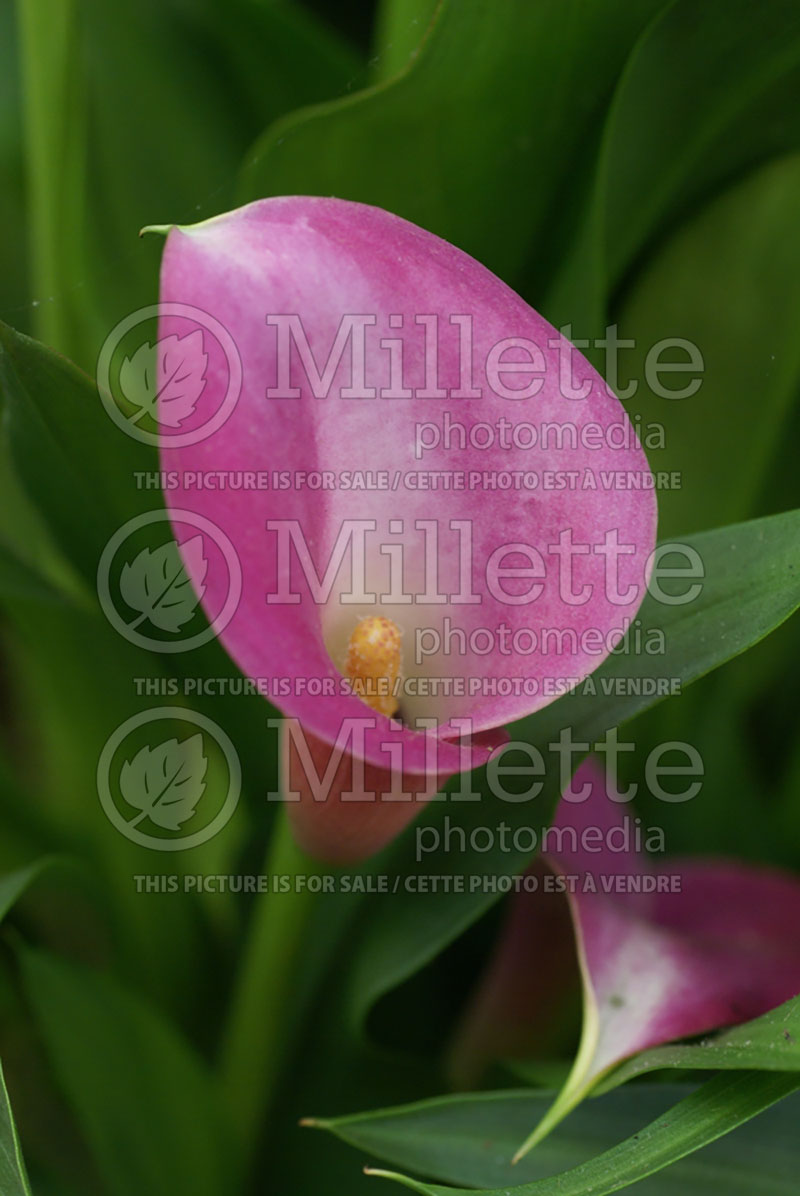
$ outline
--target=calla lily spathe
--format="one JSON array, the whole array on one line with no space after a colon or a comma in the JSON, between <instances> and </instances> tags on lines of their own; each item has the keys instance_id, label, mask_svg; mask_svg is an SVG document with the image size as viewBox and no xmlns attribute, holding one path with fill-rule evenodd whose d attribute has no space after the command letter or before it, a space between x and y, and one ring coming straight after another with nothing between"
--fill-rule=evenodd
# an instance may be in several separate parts
<instances>
[{"instance_id":1,"label":"calla lily spathe","mask_svg":"<svg viewBox=\"0 0 800 1196\"><path fill-rule=\"evenodd\" d=\"M573 792L588 786L588 797L580 803L561 800L554 825L555 848L536 865L537 888L514 897L493 957L471 1003L453 1049L453 1067L461 1083L474 1084L485 1065L493 1060L536 1057L557 1023L558 1010L567 1007L578 963L583 991L583 1032L574 1067L559 1097L524 1149L528 1149L556 1124L618 1063L648 1048L754 1019L800 993L800 948L795 930L800 916L800 879L782 871L721 859L647 856L631 832L632 814L610 797L599 762L589 757L574 774ZM561 888L542 883L546 870L565 879Z\"/></svg>"},{"instance_id":2,"label":"calla lily spathe","mask_svg":"<svg viewBox=\"0 0 800 1196\"><path fill-rule=\"evenodd\" d=\"M292 197L263 200L193 227L175 227L168 234L161 274L161 303L190 305L213 317L229 333L241 360L242 391L234 411L212 434L192 444L162 448L162 465L181 480L166 496L172 508L194 511L222 529L237 551L244 580L239 608L220 638L247 676L280 680L274 699L284 714L298 721L310 747L304 766L293 741L283 747L292 774L290 812L301 843L314 853L341 862L374 853L402 828L448 775L486 762L498 729L544 705L600 665L618 628L634 616L646 588L647 561L655 540L655 498L645 457L621 405L589 363L511 289L458 248L384 210L335 199ZM360 618L388 618L402 635L400 721L365 705L342 681L350 640ZM184 484L187 476L219 471L268 471L269 489L200 489ZM201 422L219 408L228 380L211 353L207 382L194 417ZM354 758L365 762L377 805L341 797ZM381 800L393 751L402 755L405 800ZM299 566L304 545L320 580L341 556L329 593L322 595ZM204 582L207 610L219 609L226 577L211 566ZM320 772L332 761L330 783L322 798L304 776L310 758ZM364 725L343 758L331 756L349 719ZM164 313L158 335L186 332L186 321ZM557 650L542 642L544 628L561 637ZM609 543L620 545L609 584ZM619 476L640 479L634 486L614 484ZM363 369L350 352L362 345Z\"/></svg>"}]
</instances>

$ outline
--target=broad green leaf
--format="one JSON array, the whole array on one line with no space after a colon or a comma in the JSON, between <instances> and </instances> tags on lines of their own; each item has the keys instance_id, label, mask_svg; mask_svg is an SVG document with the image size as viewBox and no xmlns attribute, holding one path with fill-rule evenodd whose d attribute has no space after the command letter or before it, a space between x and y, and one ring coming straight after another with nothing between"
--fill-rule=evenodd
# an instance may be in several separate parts
<instances>
[{"instance_id":1,"label":"broad green leaf","mask_svg":"<svg viewBox=\"0 0 800 1196\"><path fill-rule=\"evenodd\" d=\"M0 539L7 569L7 582L4 587L6 593L21 592L37 594L44 600L50 591L56 591L65 598L76 602L86 598L85 590L72 568L54 544L45 520L24 489L18 477L9 443L8 420L4 419L0 427Z\"/></svg>"},{"instance_id":2,"label":"broad green leaf","mask_svg":"<svg viewBox=\"0 0 800 1196\"><path fill-rule=\"evenodd\" d=\"M17 762L6 748L0 752L0 823L4 831L0 840L0 874L8 875L28 868L28 861L65 853L66 845L55 833L40 805L36 802L31 785L20 778Z\"/></svg>"},{"instance_id":3,"label":"broad green leaf","mask_svg":"<svg viewBox=\"0 0 800 1196\"><path fill-rule=\"evenodd\" d=\"M38 877L44 869L48 866L47 861L37 861L32 864L0 878L0 922L4 919L12 907L25 891Z\"/></svg>"},{"instance_id":4,"label":"broad green leaf","mask_svg":"<svg viewBox=\"0 0 800 1196\"><path fill-rule=\"evenodd\" d=\"M609 726L618 725L658 702L660 696L638 691L637 683L677 677L684 687L758 643L800 607L800 511L793 511L684 537L678 542L694 549L704 564L703 590L697 599L681 605L663 606L648 594L638 614L643 629L662 628L667 641L664 655L612 654L592 677L594 687L585 684L560 701L515 726L541 743L568 724L593 744ZM661 581L665 593L685 593L687 582Z\"/></svg>"},{"instance_id":5,"label":"broad green leaf","mask_svg":"<svg viewBox=\"0 0 800 1196\"><path fill-rule=\"evenodd\" d=\"M211 1196L237 1189L235 1161L213 1079L201 1060L155 1010L107 976L84 969L43 952L22 948L19 955L23 984L38 1023L60 1087L73 1110L101 1174L109 1196L172 1196L182 1192Z\"/></svg>"},{"instance_id":6,"label":"broad green leaf","mask_svg":"<svg viewBox=\"0 0 800 1196\"><path fill-rule=\"evenodd\" d=\"M723 1137L800 1088L800 1077L742 1072L716 1077L620 1143L598 1156L553 1176L522 1184L514 1180L524 1166L536 1167L535 1154L530 1164L524 1160L513 1169L507 1164L508 1132L513 1130L516 1111L511 1104L507 1110L510 1124L503 1125L495 1108L488 1120L488 1133L482 1132L480 1115L472 1119L469 1133L464 1132L428 1147L427 1156L439 1175L443 1156L450 1162L456 1148L473 1155L484 1152L483 1169L494 1166L503 1173L500 1182L491 1178L492 1188L479 1188L487 1196L601 1196L623 1189L678 1162L675 1173L660 1174L641 1188L642 1194L678 1193L689 1196L718 1192L721 1196L758 1191L759 1196L787 1196L793 1189L798 1164L797 1137L788 1127L796 1123L797 1101L793 1102L789 1114L778 1108L775 1124L745 1137L744 1144L720 1142L710 1152L706 1170L705 1155L682 1165L678 1161ZM395 1181L425 1196L467 1196L475 1188L443 1187L382 1170L370 1169L368 1173ZM647 1116L648 1095L637 1089L642 1115ZM420 1159L418 1128L411 1146L412 1158ZM590 1119L604 1098L583 1110L583 1119ZM531 1113L530 1098L524 1094L507 1099L528 1104L527 1113ZM353 1135L352 1125L344 1127L344 1136ZM399 1154L395 1137L391 1156ZM484 1157L491 1151L493 1156L491 1163Z\"/></svg>"},{"instance_id":7,"label":"broad green leaf","mask_svg":"<svg viewBox=\"0 0 800 1196\"><path fill-rule=\"evenodd\" d=\"M762 639L800 606L800 512L789 513L700 534L684 541L700 554L706 575L700 595L688 604L664 606L648 595L637 617L645 644L649 628L664 631L665 651L660 655L630 652L613 655L577 690L510 728L512 738L539 745L547 771L542 792L533 800L500 801L483 790L482 801L432 802L418 823L374 864L378 871L420 878L416 890L373 896L365 915L348 984L348 1002L355 1024L360 1024L367 1010L380 996L422 967L496 901L502 890L498 878L512 876L525 866L529 856L513 846L513 832L521 826L540 832L548 822L559 795L558 767L548 745L556 742L562 728L571 728L574 743L596 744L607 731L663 699L656 682L678 679L684 687ZM441 836L441 820L446 811L456 838L462 831L468 844L474 828L507 825L506 843L496 835L489 851L436 851L417 859L418 828L428 826ZM674 595L685 591L686 581L662 581L663 590ZM460 876L462 890L449 878Z\"/></svg>"},{"instance_id":8,"label":"broad green leaf","mask_svg":"<svg viewBox=\"0 0 800 1196\"><path fill-rule=\"evenodd\" d=\"M659 525L662 538L767 513L756 505L789 412L800 387L800 351L795 333L800 319L800 154L771 162L705 208L668 240L631 287L619 314L619 335L637 343L621 353L622 383L636 378L639 390L627 404L631 413L664 426L664 446L648 452L652 471L679 471L681 485L659 493ZM685 399L666 398L652 390L644 364L653 347L669 337L681 338L701 350L704 366L698 391ZM686 387L694 375L677 373L655 380L668 391ZM686 350L676 360L687 362Z\"/></svg>"},{"instance_id":9,"label":"broad green leaf","mask_svg":"<svg viewBox=\"0 0 800 1196\"><path fill-rule=\"evenodd\" d=\"M4 1196L32 1196L4 1076L0 1066L0 1190Z\"/></svg>"},{"instance_id":10,"label":"broad green leaf","mask_svg":"<svg viewBox=\"0 0 800 1196\"><path fill-rule=\"evenodd\" d=\"M298 5L277 2L258 4L234 0L222 11L210 1L122 0L110 6L102 0L62 0L56 5L39 0L21 3L27 76L32 222L40 335L90 369L103 340L118 320L153 300L157 284L157 249L137 241L138 229L154 220L185 222L232 207L232 184L243 152L266 123L298 106L342 93L358 64L352 52Z\"/></svg>"},{"instance_id":11,"label":"broad green leaf","mask_svg":"<svg viewBox=\"0 0 800 1196\"><path fill-rule=\"evenodd\" d=\"M42 602L54 605L58 605L66 600L65 596L25 562L17 557L11 550L0 543L0 594L18 598L35 598Z\"/></svg>"},{"instance_id":12,"label":"broad green leaf","mask_svg":"<svg viewBox=\"0 0 800 1196\"><path fill-rule=\"evenodd\" d=\"M358 85L365 73L365 64L357 49L326 20L318 18L308 5L289 0L232 0L222 9L215 0L194 0L193 7L198 25L203 27L211 43L220 80L224 77L236 87L235 116L246 121L238 131L242 134L252 129L255 136L269 122L304 105L333 98Z\"/></svg>"},{"instance_id":13,"label":"broad green leaf","mask_svg":"<svg viewBox=\"0 0 800 1196\"><path fill-rule=\"evenodd\" d=\"M134 472L155 468L155 458L144 446L121 433L108 416L90 380L71 363L34 341L0 324L0 390L5 406L11 449L20 480L51 529L59 547L93 590L98 561L106 542L129 517L160 504L152 491L136 490Z\"/></svg>"},{"instance_id":14,"label":"broad green leaf","mask_svg":"<svg viewBox=\"0 0 800 1196\"><path fill-rule=\"evenodd\" d=\"M510 1160L527 1125L544 1111L548 1095L521 1090L442 1097L401 1107L325 1120L310 1120L305 1123L328 1131L359 1150L401 1167L450 1183L486 1188L507 1184L514 1190L519 1185L558 1174L588 1163L632 1136L692 1092L690 1085L645 1085L589 1102L578 1110L530 1155L513 1166ZM708 1194L723 1182L725 1195L751 1193L755 1177L764 1182L764 1192L789 1194L798 1153L791 1130L800 1104L795 1096L776 1107L751 1126L742 1128L696 1156L652 1177L638 1192L649 1193Z\"/></svg>"},{"instance_id":15,"label":"broad green leaf","mask_svg":"<svg viewBox=\"0 0 800 1196\"><path fill-rule=\"evenodd\" d=\"M645 1051L623 1064L598 1086L598 1091L607 1091L643 1074L663 1069L800 1071L800 996L757 1019L704 1038L696 1043L668 1045Z\"/></svg>"},{"instance_id":16,"label":"broad green leaf","mask_svg":"<svg viewBox=\"0 0 800 1196\"><path fill-rule=\"evenodd\" d=\"M204 909L216 919L225 917L229 904L221 893L201 899L198 895L162 892L138 893L134 877L172 873L227 873L249 823L243 808L219 834L200 848L174 853L167 868L163 855L130 841L109 821L100 804L97 787L97 764L106 741L125 721L160 704L175 704L152 693L164 693L169 677L160 660L128 643L100 616L76 607L54 607L28 599L4 603L4 613L14 629L16 671L25 681L16 698L18 715L25 723L37 763L35 808L54 842L87 864L102 887L104 913L110 926L120 965L137 978L140 988L177 1013L194 1015L203 995L193 979L208 951L208 926L203 924ZM227 772L219 751L209 763L209 798L227 784ZM148 679L149 693L134 684L137 677ZM186 735L187 727L182 723L172 734Z\"/></svg>"},{"instance_id":17,"label":"broad green leaf","mask_svg":"<svg viewBox=\"0 0 800 1196\"><path fill-rule=\"evenodd\" d=\"M0 1192L5 1196L32 1196L3 1071L0 1065ZM12 907L28 888L48 866L48 860L39 860L32 864L0 878L0 922L4 919Z\"/></svg>"},{"instance_id":18,"label":"broad green leaf","mask_svg":"<svg viewBox=\"0 0 800 1196\"><path fill-rule=\"evenodd\" d=\"M629 47L663 0L537 0L516 0L488 6L481 0L444 0L407 71L388 82L280 120L268 130L246 159L239 196L242 202L269 195L320 194L373 203L405 217L459 245L509 281L519 279L529 258L535 257L538 275L559 244L553 229L577 193L586 140L595 130Z\"/></svg>"},{"instance_id":19,"label":"broad green leaf","mask_svg":"<svg viewBox=\"0 0 800 1196\"><path fill-rule=\"evenodd\" d=\"M596 335L603 326L608 297L640 253L660 233L722 184L770 157L795 150L800 142L800 110L795 100L800 79L800 12L792 0L765 0L756 7L747 0L711 0L699 6L692 0L674 0L643 34L628 61L609 111L593 186L579 232L545 310L550 319L574 322L583 334Z\"/></svg>"},{"instance_id":20,"label":"broad green leaf","mask_svg":"<svg viewBox=\"0 0 800 1196\"><path fill-rule=\"evenodd\" d=\"M797 154L771 161L705 207L666 241L631 285L615 315L622 335L638 343L621 354L623 384L637 378L639 390L627 405L643 422L658 421L664 428L664 447L648 452L652 470L679 471L681 484L658 494L661 535L688 533L705 524L756 516L797 503L798 487L790 455L796 437L800 368L795 330L800 319L800 238L796 214L800 200L800 158ZM676 850L691 849L697 842L713 842L718 853L799 864L790 854L793 841L778 825L771 795L782 767L782 747L793 740L793 731L780 724L786 686L792 684L788 664L797 655L797 628L788 628L739 661L722 677L709 678L677 701L652 712L636 727L637 752L624 762L626 782L641 774L644 758L655 744L671 740L691 741L706 762L706 779L701 801L667 814L663 828ZM702 351L705 367L699 392L685 399L668 400L654 393L642 368L647 352L666 336L686 338ZM663 375L667 386L684 386L693 375ZM774 728L769 746L763 729Z\"/></svg>"},{"instance_id":21,"label":"broad green leaf","mask_svg":"<svg viewBox=\"0 0 800 1196\"><path fill-rule=\"evenodd\" d=\"M26 499L33 504L51 539L74 569L83 600L67 609L0 592L3 605L14 626L18 667L26 689L16 699L34 731L40 767L38 805L60 837L99 867L110 892L109 911L120 947L142 978L142 988L179 1007L201 999L192 985L192 960L197 961L201 915L230 928L236 900L229 894L183 895L155 893L144 903L131 882L135 874L163 873L163 862L154 853L127 841L103 814L98 801L85 798L95 792L97 763L107 738L129 718L160 703L188 704L206 714L234 740L246 782L254 793L275 790L276 761L265 744L265 704L259 695L242 693L242 676L215 639L190 652L165 656L131 645L100 612L95 594L98 559L111 536L133 516L164 507L160 490L136 487L134 472L156 468L156 458L112 423L88 378L64 358L7 328L0 333L0 382L13 456ZM226 828L202 847L174 854L174 865L193 873L228 873L249 824L244 800ZM209 793L225 781L222 759L216 757L209 775ZM259 827L266 834L270 820L265 816Z\"/></svg>"},{"instance_id":22,"label":"broad green leaf","mask_svg":"<svg viewBox=\"0 0 800 1196\"><path fill-rule=\"evenodd\" d=\"M161 490L137 485L136 475L157 470L157 459L149 448L125 435L108 416L90 379L62 356L0 324L0 395L4 400L12 456L27 499L34 505L53 541L76 571L90 600L96 592L98 561L110 538L134 516L164 509ZM216 639L190 652L165 657L133 648L118 635L98 626L94 634L103 638L120 667L112 671L120 679L115 700L132 714L136 708L137 678L151 678L158 684L172 672L177 697L191 684L185 695L233 736L243 759L245 776L267 788L266 773L273 765L264 749L264 701L257 694L228 693L226 682L242 678ZM83 662L87 690L96 689L96 652L89 652ZM77 742L75 752L94 762L111 725L97 744L96 730L89 749ZM106 707L115 705L106 692L100 705L99 727L107 726ZM84 638L92 619L81 610L73 616L84 623L77 634ZM70 697L70 712L92 730L90 721ZM198 679L212 678L209 693L199 692ZM58 619L51 623L53 638L59 639ZM76 665L73 661L63 675L74 678ZM105 685L109 686L111 671L106 670Z\"/></svg>"},{"instance_id":23,"label":"broad green leaf","mask_svg":"<svg viewBox=\"0 0 800 1196\"><path fill-rule=\"evenodd\" d=\"M128 843L106 820L97 802L86 802L86 794L96 793L96 765L106 738L129 717L153 705L153 695L141 692L135 679L144 678L157 692L168 693L164 660L134 647L114 631L92 601L99 557L109 538L133 515L162 506L160 491L137 490L133 471L154 466L149 451L119 431L108 417L89 379L68 361L33 340L0 327L0 383L12 453L26 497L35 505L52 539L78 574L79 602L67 607L44 603L29 592L22 597L4 594L4 608L13 621L26 692L17 701L26 707L44 766L39 777L39 804L64 840L91 856L96 853L117 900L110 903L114 915L123 918L127 933L120 937L135 958L151 967L156 986L173 977L186 984L187 970L182 951L193 943L192 922L197 916L178 900L152 895L156 903L164 902L154 931L149 911L132 888L131 875L162 870L152 855ZM208 644L201 666L198 653L185 668L193 674L236 674L217 644ZM257 718L246 698L221 703L252 726ZM230 851L231 833L217 837L207 850ZM204 856L215 871L229 867L229 858ZM102 685L98 685L98 662L102 659ZM203 706L216 708L217 702L213 698Z\"/></svg>"},{"instance_id":24,"label":"broad green leaf","mask_svg":"<svg viewBox=\"0 0 800 1196\"><path fill-rule=\"evenodd\" d=\"M430 26L436 15L440 0L382 0L378 5L374 46L374 65L376 79L387 80L398 74L411 63L428 33Z\"/></svg>"}]
</instances>

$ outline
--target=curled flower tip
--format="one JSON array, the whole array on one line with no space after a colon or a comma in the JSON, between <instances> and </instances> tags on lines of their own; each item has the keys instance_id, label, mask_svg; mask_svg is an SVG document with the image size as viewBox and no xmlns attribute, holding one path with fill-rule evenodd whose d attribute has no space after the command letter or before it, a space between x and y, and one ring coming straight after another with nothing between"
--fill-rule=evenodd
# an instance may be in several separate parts
<instances>
[{"instance_id":1,"label":"curled flower tip","mask_svg":"<svg viewBox=\"0 0 800 1196\"><path fill-rule=\"evenodd\" d=\"M155 234L167 236L173 228L178 227L173 224L166 224L164 225L148 225L141 228L138 234L140 238L148 234Z\"/></svg>"},{"instance_id":2,"label":"curled flower tip","mask_svg":"<svg viewBox=\"0 0 800 1196\"><path fill-rule=\"evenodd\" d=\"M352 682L352 692L363 700L370 708L387 717L394 715L398 708L397 688L401 675L402 651L402 633L392 620L384 616L369 616L361 619L349 638L344 673Z\"/></svg>"}]
</instances>

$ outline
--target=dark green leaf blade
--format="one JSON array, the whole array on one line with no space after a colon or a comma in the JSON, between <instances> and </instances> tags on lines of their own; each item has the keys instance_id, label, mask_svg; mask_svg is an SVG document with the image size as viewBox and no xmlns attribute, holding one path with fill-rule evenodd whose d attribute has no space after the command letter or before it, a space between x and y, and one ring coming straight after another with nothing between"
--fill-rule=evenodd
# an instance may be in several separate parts
<instances>
[{"instance_id":1,"label":"dark green leaf blade","mask_svg":"<svg viewBox=\"0 0 800 1196\"><path fill-rule=\"evenodd\" d=\"M32 1196L3 1071L0 1065L0 1192L5 1196ZM47 860L40 860L0 878L0 922L4 919L12 907L47 866Z\"/></svg>"},{"instance_id":2,"label":"dark green leaf blade","mask_svg":"<svg viewBox=\"0 0 800 1196\"><path fill-rule=\"evenodd\" d=\"M2 1068L0 1066L0 1191L5 1196L32 1196L28 1180L18 1135Z\"/></svg>"},{"instance_id":3,"label":"dark green leaf blade","mask_svg":"<svg viewBox=\"0 0 800 1196\"><path fill-rule=\"evenodd\" d=\"M791 1102L790 1111L778 1110L774 1127L760 1122L764 1137L750 1135L749 1149L739 1150L734 1139L729 1153L719 1143L710 1154L708 1170L704 1172L704 1155L681 1170L680 1160L727 1135L800 1088L800 1076L742 1072L716 1077L607 1152L554 1175L527 1183L515 1183L505 1162L503 1185L478 1189L487 1196L604 1196L657 1174L641 1191L655 1194L680 1192L685 1196L704 1196L715 1191L721 1196L758 1191L760 1196L789 1196L796 1179L798 1152L796 1135L787 1132L797 1117L797 1102ZM444 1148L451 1165L454 1153L459 1149L476 1154L482 1145L503 1155L508 1146L498 1116L492 1117L488 1133L481 1134L480 1116L470 1125L471 1147L468 1134L454 1135ZM368 1173L390 1179L426 1196L466 1196L475 1188L443 1187L379 1169ZM328 1127L352 1140L355 1132L351 1123L331 1122ZM428 1159L441 1169L442 1152L435 1144L424 1144ZM636 1090L645 1117L650 1096ZM758 1141L767 1147L763 1153L749 1153ZM418 1162L420 1137L411 1147ZM675 1173L658 1174L673 1164L678 1164ZM591 1118L595 1104L584 1110L584 1118ZM361 1146L367 1135L360 1126ZM478 1102L493 1098L469 1098Z\"/></svg>"},{"instance_id":4,"label":"dark green leaf blade","mask_svg":"<svg viewBox=\"0 0 800 1196\"><path fill-rule=\"evenodd\" d=\"M760 490L775 470L774 456L800 386L800 351L795 334L800 318L800 230L796 216L800 202L800 155L795 154L771 162L705 207L667 240L631 285L618 314L620 336L636 342L623 355L624 384L637 379L639 388L627 405L644 422L664 425L663 447L648 451L652 471L679 471L681 485L659 493L659 525L661 537L683 534L768 513L770 507L757 506ZM679 337L701 350L704 366L698 391L685 399L663 397L690 384L693 372L660 381L656 392L645 363L654 346L667 337Z\"/></svg>"},{"instance_id":5,"label":"dark green leaf blade","mask_svg":"<svg viewBox=\"0 0 800 1196\"><path fill-rule=\"evenodd\" d=\"M380 0L376 15L374 43L375 55L374 65L376 77L380 79L389 79L401 72L417 54L439 7L440 0Z\"/></svg>"},{"instance_id":6,"label":"dark green leaf blade","mask_svg":"<svg viewBox=\"0 0 800 1196\"><path fill-rule=\"evenodd\" d=\"M510 282L518 279L532 253L539 259L551 252L550 219L574 196L574 179L587 134L596 129L629 47L664 0L607 0L589 5L582 0L519 0L489 7L480 0L443 0L410 66L390 82L277 121L256 145L244 166L240 199L244 202L269 195L318 194L374 203L409 219L466 249Z\"/></svg>"},{"instance_id":7,"label":"dark green leaf blade","mask_svg":"<svg viewBox=\"0 0 800 1196\"><path fill-rule=\"evenodd\" d=\"M202 1196L213 1196L236 1189L236 1168L229 1135L213 1082L201 1060L154 1010L110 978L79 967L44 952L23 948L19 955L24 986L42 1032L58 1081L74 1110L111 1196L173 1196L180 1191Z\"/></svg>"},{"instance_id":8,"label":"dark green leaf blade","mask_svg":"<svg viewBox=\"0 0 800 1196\"><path fill-rule=\"evenodd\" d=\"M549 1177L587 1163L631 1137L691 1093L690 1085L647 1085L586 1104L515 1167L509 1162L520 1132L525 1133L526 1119L539 1115L547 1105L548 1095L519 1090L437 1098L406 1106L310 1123L333 1134L361 1151L422 1174L455 1184L469 1183L480 1188L521 1184ZM763 1180L765 1193L791 1193L797 1154L791 1131L800 1103L794 1096L752 1125L703 1150L702 1154L655 1176L639 1191L656 1194L681 1192L683 1196L706 1195L721 1178L726 1183L725 1196L737 1193L749 1194L756 1174Z\"/></svg>"},{"instance_id":9,"label":"dark green leaf blade","mask_svg":"<svg viewBox=\"0 0 800 1196\"><path fill-rule=\"evenodd\" d=\"M42 859L6 875L0 878L0 922L4 919L12 907L49 864L48 860Z\"/></svg>"},{"instance_id":10,"label":"dark green leaf blade","mask_svg":"<svg viewBox=\"0 0 800 1196\"><path fill-rule=\"evenodd\" d=\"M696 600L676 605L663 605L648 594L637 617L644 629L663 629L667 641L664 655L612 654L592 676L597 693L587 692L587 684L534 716L517 723L514 729L537 742L545 742L563 726L571 726L592 744L610 727L619 725L664 699L664 693L649 694L637 689L636 682L680 680L682 688L755 645L793 614L800 605L800 511L791 511L690 536L678 541L698 553L704 567L703 590ZM687 581L661 581L664 592L676 595L686 591ZM620 692L614 681L625 681L628 692ZM615 688L611 694L603 692L609 685Z\"/></svg>"},{"instance_id":11,"label":"dark green leaf blade","mask_svg":"<svg viewBox=\"0 0 800 1196\"><path fill-rule=\"evenodd\" d=\"M299 106L341 94L361 64L356 53L304 7L287 0L260 3L232 0L223 9L211 0L166 3L159 0L120 0L112 6L101 0L87 0L79 5L60 5L57 10L75 17L65 23L70 40L34 5L19 6L32 12L30 56L40 64L49 47L64 76L44 70L43 107L55 153L71 138L53 188L43 179L33 202L50 210L52 268L36 280L40 335L88 369L94 365L101 344L117 321L153 300L157 287L158 249L137 239L139 228L154 221L187 222L231 208L234 178L242 155L264 124ZM32 230L38 251L43 229Z\"/></svg>"},{"instance_id":12,"label":"dark green leaf blade","mask_svg":"<svg viewBox=\"0 0 800 1196\"><path fill-rule=\"evenodd\" d=\"M108 540L128 518L159 503L158 495L135 488L135 472L155 467L155 457L144 446L120 433L107 414L90 379L65 358L0 323L0 394L4 400L12 455L23 487L44 517L59 547L94 590L98 560Z\"/></svg>"},{"instance_id":13,"label":"dark green leaf blade","mask_svg":"<svg viewBox=\"0 0 800 1196\"><path fill-rule=\"evenodd\" d=\"M699 6L691 0L676 0L652 21L629 58L608 114L593 190L581 226L545 309L550 319L576 322L581 334L599 335L610 295L642 250L695 204L738 175L775 155L790 152L800 145L800 120L795 99L800 78L800 13L792 0L766 0L756 8L744 0L714 0Z\"/></svg>"}]
</instances>

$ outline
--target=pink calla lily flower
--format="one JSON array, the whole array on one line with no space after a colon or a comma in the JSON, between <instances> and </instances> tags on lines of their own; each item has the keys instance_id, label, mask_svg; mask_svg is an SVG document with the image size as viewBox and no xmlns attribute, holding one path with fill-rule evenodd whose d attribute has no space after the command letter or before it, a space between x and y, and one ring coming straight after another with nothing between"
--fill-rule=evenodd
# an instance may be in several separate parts
<instances>
[{"instance_id":1,"label":"pink calla lily flower","mask_svg":"<svg viewBox=\"0 0 800 1196\"><path fill-rule=\"evenodd\" d=\"M598 667L635 615L646 588L657 515L647 460L622 406L590 364L556 330L483 266L440 238L380 209L330 198L274 198L168 234L161 274L160 343L192 331L178 304L198 310L227 332L241 364L241 395L223 419L231 372L217 346L207 346L206 387L180 431L209 428L208 435L162 436L162 466L176 481L166 490L171 512L192 511L221 530L234 547L243 572L239 608L218 634L245 675L268 680L268 694L291 722L283 752L290 815L301 846L340 864L375 852L399 832L448 777L486 762L505 725L545 705ZM223 607L228 578L211 561L202 595L208 614Z\"/></svg>"},{"instance_id":2,"label":"pink calla lily flower","mask_svg":"<svg viewBox=\"0 0 800 1196\"><path fill-rule=\"evenodd\" d=\"M536 892L522 892L513 899L505 930L457 1038L454 1057L461 1076L475 1078L481 1067L493 1059L517 1057L534 1043L533 1036L563 1001L571 973L563 952L565 915L570 912L583 991L583 1028L580 1048L570 1075L557 1100L520 1153L534 1145L616 1065L648 1048L751 1020L800 993L800 950L796 930L800 914L800 879L775 870L724 860L668 858L657 863L638 849L635 822L624 806L609 799L603 771L591 758L580 767L571 786L576 794L588 783L591 793L582 803L561 801L554 827L554 850L544 857Z\"/></svg>"}]
</instances>

